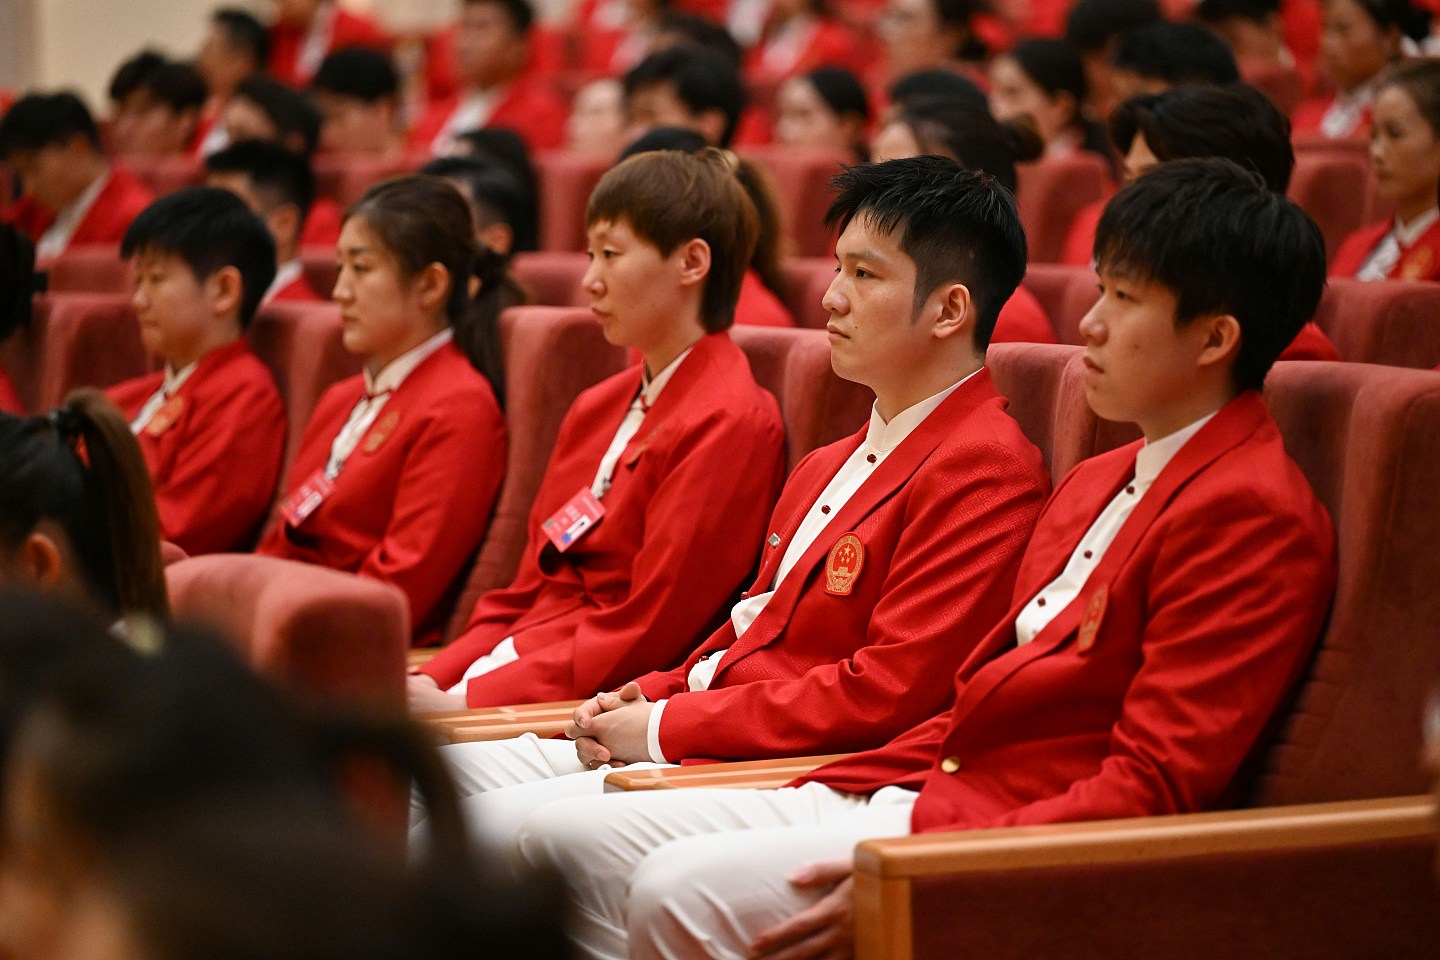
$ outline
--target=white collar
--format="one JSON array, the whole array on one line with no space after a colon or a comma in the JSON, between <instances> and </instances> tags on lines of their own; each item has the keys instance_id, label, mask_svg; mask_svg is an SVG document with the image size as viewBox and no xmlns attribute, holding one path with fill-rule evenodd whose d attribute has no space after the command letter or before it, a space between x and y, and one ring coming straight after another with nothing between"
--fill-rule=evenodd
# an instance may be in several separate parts
<instances>
[{"instance_id":1,"label":"white collar","mask_svg":"<svg viewBox=\"0 0 1440 960\"><path fill-rule=\"evenodd\" d=\"M447 326L446 328L395 359L377 373L372 373L367 366L363 373L367 394L374 395L392 392L397 389L420 364L443 346L451 342L453 338L453 328Z\"/></svg>"},{"instance_id":2,"label":"white collar","mask_svg":"<svg viewBox=\"0 0 1440 960\"><path fill-rule=\"evenodd\" d=\"M166 365L162 382L162 388L167 398L174 395L177 390L192 376L198 365L198 359L177 371L170 366Z\"/></svg>"},{"instance_id":3,"label":"white collar","mask_svg":"<svg viewBox=\"0 0 1440 960\"><path fill-rule=\"evenodd\" d=\"M1137 454L1135 474L1136 484L1148 487L1185 444L1191 438L1210 420L1216 415L1214 411L1184 427L1154 442L1147 442Z\"/></svg>"},{"instance_id":4,"label":"white collar","mask_svg":"<svg viewBox=\"0 0 1440 960\"><path fill-rule=\"evenodd\" d=\"M642 362L642 387L640 395L644 402L644 406L648 407L653 405L680 365L693 350L693 346L686 349L657 374L653 377L649 376Z\"/></svg>"},{"instance_id":5,"label":"white collar","mask_svg":"<svg viewBox=\"0 0 1440 960\"><path fill-rule=\"evenodd\" d=\"M37 257L46 256L55 256L64 251L78 227L87 215L110 180L112 172L108 164L101 174L92 181L73 201L57 212L53 222L39 242L36 253Z\"/></svg>"},{"instance_id":6,"label":"white collar","mask_svg":"<svg viewBox=\"0 0 1440 960\"><path fill-rule=\"evenodd\" d=\"M1433 207L1407 223L1402 222L1397 215L1392 233L1395 239L1402 248L1407 248L1415 243L1440 217L1440 207Z\"/></svg>"},{"instance_id":7,"label":"white collar","mask_svg":"<svg viewBox=\"0 0 1440 960\"><path fill-rule=\"evenodd\" d=\"M282 290L300 277L303 272L303 264L297 259L292 259L277 267L274 278L262 298L261 305L269 304Z\"/></svg>"},{"instance_id":8,"label":"white collar","mask_svg":"<svg viewBox=\"0 0 1440 960\"><path fill-rule=\"evenodd\" d=\"M894 416L888 423L879 414L877 405L873 405L865 442L878 451L887 453L894 449L959 387L984 369L983 366L941 391L912 405Z\"/></svg>"}]
</instances>

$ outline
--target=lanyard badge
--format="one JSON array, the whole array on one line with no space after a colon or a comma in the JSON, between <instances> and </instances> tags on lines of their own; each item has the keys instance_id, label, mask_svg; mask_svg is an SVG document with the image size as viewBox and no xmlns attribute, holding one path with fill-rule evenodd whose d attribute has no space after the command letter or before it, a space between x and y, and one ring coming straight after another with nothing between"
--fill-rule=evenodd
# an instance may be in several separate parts
<instances>
[{"instance_id":1,"label":"lanyard badge","mask_svg":"<svg viewBox=\"0 0 1440 960\"><path fill-rule=\"evenodd\" d=\"M564 553L583 538L603 518L605 511L601 503L588 487L582 489L541 525L543 532L559 552Z\"/></svg>"}]
</instances>

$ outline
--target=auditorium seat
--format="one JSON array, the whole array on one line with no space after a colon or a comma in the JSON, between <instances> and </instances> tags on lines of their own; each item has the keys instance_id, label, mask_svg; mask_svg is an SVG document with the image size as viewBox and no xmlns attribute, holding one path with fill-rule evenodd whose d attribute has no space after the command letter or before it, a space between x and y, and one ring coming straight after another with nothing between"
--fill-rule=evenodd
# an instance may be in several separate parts
<instances>
[{"instance_id":1,"label":"auditorium seat","mask_svg":"<svg viewBox=\"0 0 1440 960\"><path fill-rule=\"evenodd\" d=\"M1039 447L1055 484L1079 463L1093 454L1100 422L1086 403L1080 352L1073 346L1050 344L1010 343L993 345L987 353L987 363L999 392L1009 400L1008 412L1021 426L1028 438Z\"/></svg>"},{"instance_id":2,"label":"auditorium seat","mask_svg":"<svg viewBox=\"0 0 1440 960\"><path fill-rule=\"evenodd\" d=\"M314 290L325 300L329 300L338 276L337 251L333 246L307 246L301 248L298 255L306 278Z\"/></svg>"},{"instance_id":3,"label":"auditorium seat","mask_svg":"<svg viewBox=\"0 0 1440 960\"><path fill-rule=\"evenodd\" d=\"M770 175L777 192L785 234L791 243L789 253L803 257L829 257L832 251L835 236L824 226L824 216L834 196L830 181L841 169L841 163L853 162L853 158L841 152L774 145L739 147L740 154L754 161Z\"/></svg>"},{"instance_id":4,"label":"auditorium seat","mask_svg":"<svg viewBox=\"0 0 1440 960\"><path fill-rule=\"evenodd\" d=\"M782 262L787 287L785 304L800 327L824 328L828 320L828 312L822 305L823 298L835 276L836 262L832 255L785 258Z\"/></svg>"},{"instance_id":5,"label":"auditorium seat","mask_svg":"<svg viewBox=\"0 0 1440 960\"><path fill-rule=\"evenodd\" d=\"M540 250L579 252L585 245L584 216L590 194L610 164L606 159L557 151L537 153L535 159L540 207Z\"/></svg>"},{"instance_id":6,"label":"auditorium seat","mask_svg":"<svg viewBox=\"0 0 1440 960\"><path fill-rule=\"evenodd\" d=\"M1343 358L1350 361L1429 369L1440 363L1440 282L1366 281L1334 277L1329 282L1316 315L1316 322L1333 342Z\"/></svg>"},{"instance_id":7,"label":"auditorium seat","mask_svg":"<svg viewBox=\"0 0 1440 960\"><path fill-rule=\"evenodd\" d=\"M1368 181L1373 179L1368 159L1343 151L1328 152L1311 151L1298 154L1287 194L1314 219L1323 234L1328 258L1332 258L1339 245L1351 232L1367 223Z\"/></svg>"},{"instance_id":8,"label":"auditorium seat","mask_svg":"<svg viewBox=\"0 0 1440 960\"><path fill-rule=\"evenodd\" d=\"M517 253L511 261L510 272L531 295L531 303L548 306L587 306L590 300L581 285L589 263L588 257L582 252L561 250L544 251Z\"/></svg>"},{"instance_id":9,"label":"auditorium seat","mask_svg":"<svg viewBox=\"0 0 1440 960\"><path fill-rule=\"evenodd\" d=\"M205 180L205 168L202 161L188 155L178 156L174 155L148 156L125 155L119 158L119 165L130 171L159 197L175 192L186 187L198 185Z\"/></svg>"},{"instance_id":10,"label":"auditorium seat","mask_svg":"<svg viewBox=\"0 0 1440 960\"><path fill-rule=\"evenodd\" d=\"M39 372L36 408L48 409L58 404L71 389L80 386L106 387L151 371L155 365L142 346L129 293L57 293L37 297L36 302L46 304L34 317Z\"/></svg>"},{"instance_id":11,"label":"auditorium seat","mask_svg":"<svg viewBox=\"0 0 1440 960\"><path fill-rule=\"evenodd\" d=\"M1050 263L1030 262L1022 284L1040 303L1051 320L1059 340L1064 344L1082 344L1078 328L1080 321L1099 298L1097 275L1091 268Z\"/></svg>"},{"instance_id":12,"label":"auditorium seat","mask_svg":"<svg viewBox=\"0 0 1440 960\"><path fill-rule=\"evenodd\" d=\"M1226 814L923 836L864 844L856 900L865 959L941 955L957 924L992 923L998 901L1025 902L1030 921L1021 931L1001 921L973 942L989 957L1046 955L1084 929L1082 956L1115 956L1141 936L1156 955L1179 959L1224 956L1304 957L1308 960L1362 956L1433 957L1440 945L1435 877L1434 807L1425 800L1384 801L1420 793L1428 784L1420 761L1423 706L1440 668L1440 591L1435 588L1433 545L1440 541L1440 511L1434 510L1433 487L1440 460L1440 374L1368 365L1294 362L1275 367L1265 395L1290 451L1337 523L1340 575L1331 617L1309 669L1241 786L1243 801L1263 809ZM1286 838L1270 836L1276 817L1308 821ZM1326 822L1359 809L1353 830ZM1234 841L1215 840L1210 825L1218 821ZM966 872L950 876L947 864L967 857ZM1105 843L1119 845L1115 862L1100 854ZM1322 805L1359 800L1371 804L1330 809ZM1070 851L1057 861L1043 851L1053 846ZM1395 828L1370 830L1386 818Z\"/></svg>"},{"instance_id":13,"label":"auditorium seat","mask_svg":"<svg viewBox=\"0 0 1440 960\"><path fill-rule=\"evenodd\" d=\"M164 568L174 616L215 626L236 642L248 661L259 671L306 694L353 704L359 702L392 708L402 706L405 653L410 637L408 608L404 594L391 585L318 566L270 557L235 554L216 554L177 561Z\"/></svg>"},{"instance_id":14,"label":"auditorium seat","mask_svg":"<svg viewBox=\"0 0 1440 960\"><path fill-rule=\"evenodd\" d=\"M121 259L118 247L113 245L89 245L70 248L49 262L47 269L47 291L52 292L79 292L128 293L133 287L133 271L130 261Z\"/></svg>"},{"instance_id":15,"label":"auditorium seat","mask_svg":"<svg viewBox=\"0 0 1440 960\"><path fill-rule=\"evenodd\" d=\"M374 184L411 171L414 166L404 157L332 157L323 155L316 157L313 163L317 194L330 197L343 207L353 204Z\"/></svg>"},{"instance_id":16,"label":"auditorium seat","mask_svg":"<svg viewBox=\"0 0 1440 960\"><path fill-rule=\"evenodd\" d=\"M447 642L462 630L478 597L487 590L511 582L526 542L528 516L564 416L578 393L625 367L625 351L607 343L588 309L531 306L512 308L502 315L500 328L506 387L506 417L509 441L506 476L487 534L444 634Z\"/></svg>"},{"instance_id":17,"label":"auditorium seat","mask_svg":"<svg viewBox=\"0 0 1440 960\"><path fill-rule=\"evenodd\" d=\"M1102 159L1092 153L1081 151L1062 158L1048 158L1032 163L1017 165L1017 201L1029 248L1029 260L1033 263L1054 263L1060 260L1071 223L1082 208L1109 195L1114 189L1109 168Z\"/></svg>"},{"instance_id":18,"label":"auditorium seat","mask_svg":"<svg viewBox=\"0 0 1440 960\"><path fill-rule=\"evenodd\" d=\"M342 327L338 305L331 303L280 303L262 308L245 334L251 348L270 370L275 380L287 412L288 432L281 476L285 476L289 465L298 449L306 425L321 394L333 383L361 372L363 358L346 350L342 342Z\"/></svg>"}]
</instances>

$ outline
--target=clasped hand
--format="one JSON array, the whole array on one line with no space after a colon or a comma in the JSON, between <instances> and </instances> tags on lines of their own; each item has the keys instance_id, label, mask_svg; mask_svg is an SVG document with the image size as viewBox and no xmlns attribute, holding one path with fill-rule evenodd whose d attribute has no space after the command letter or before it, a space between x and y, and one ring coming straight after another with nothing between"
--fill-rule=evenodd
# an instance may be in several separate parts
<instances>
[{"instance_id":1,"label":"clasped hand","mask_svg":"<svg viewBox=\"0 0 1440 960\"><path fill-rule=\"evenodd\" d=\"M637 682L631 681L618 691L601 693L577 707L564 730L565 735L574 739L579 760L592 769L607 763L614 766L651 759L647 740L650 714L655 706L644 697Z\"/></svg>"}]
</instances>

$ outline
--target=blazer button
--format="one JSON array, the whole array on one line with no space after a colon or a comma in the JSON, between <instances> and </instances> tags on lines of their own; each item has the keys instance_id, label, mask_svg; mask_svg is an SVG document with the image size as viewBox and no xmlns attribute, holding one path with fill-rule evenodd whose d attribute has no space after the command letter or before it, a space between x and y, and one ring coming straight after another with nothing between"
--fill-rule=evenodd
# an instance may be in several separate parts
<instances>
[{"instance_id":1,"label":"blazer button","mask_svg":"<svg viewBox=\"0 0 1440 960\"><path fill-rule=\"evenodd\" d=\"M961 760L957 757L951 756L943 759L940 766L942 771L947 774L953 774L960 770L962 765Z\"/></svg>"}]
</instances>

